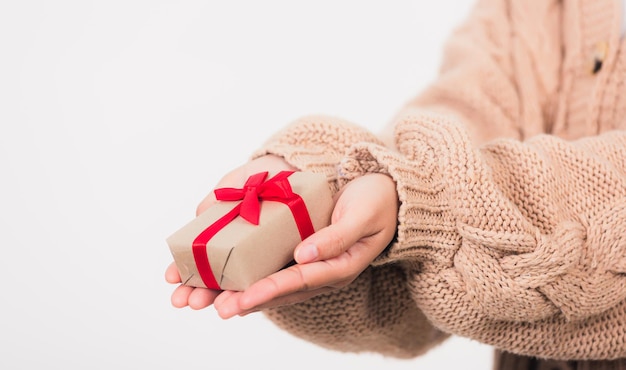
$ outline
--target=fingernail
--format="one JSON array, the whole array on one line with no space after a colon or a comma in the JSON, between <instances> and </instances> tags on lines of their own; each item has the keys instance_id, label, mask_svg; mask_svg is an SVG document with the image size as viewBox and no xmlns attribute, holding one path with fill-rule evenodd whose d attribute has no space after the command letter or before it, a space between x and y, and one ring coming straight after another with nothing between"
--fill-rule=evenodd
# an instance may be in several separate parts
<instances>
[{"instance_id":1,"label":"fingernail","mask_svg":"<svg viewBox=\"0 0 626 370\"><path fill-rule=\"evenodd\" d=\"M316 245L312 244L305 244L299 248L296 252L295 258L298 263L306 263L314 261L319 255Z\"/></svg>"}]
</instances>

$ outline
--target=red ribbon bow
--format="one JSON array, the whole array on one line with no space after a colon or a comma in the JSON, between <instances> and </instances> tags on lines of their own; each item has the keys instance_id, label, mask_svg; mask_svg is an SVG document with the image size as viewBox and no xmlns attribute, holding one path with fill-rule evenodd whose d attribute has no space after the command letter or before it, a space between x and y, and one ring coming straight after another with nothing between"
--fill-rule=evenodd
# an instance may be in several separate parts
<instances>
[{"instance_id":1,"label":"red ribbon bow","mask_svg":"<svg viewBox=\"0 0 626 370\"><path fill-rule=\"evenodd\" d=\"M217 200L230 201L242 200L239 215L246 220L254 225L258 225L260 212L260 200L278 201L290 199L297 195L293 191L287 177L293 173L292 171L283 171L264 183L264 181L269 172L263 172L250 176L242 188L223 188L215 189L214 192Z\"/></svg>"},{"instance_id":2,"label":"red ribbon bow","mask_svg":"<svg viewBox=\"0 0 626 370\"><path fill-rule=\"evenodd\" d=\"M212 271L208 258L206 245L213 236L239 215L252 224L258 225L260 212L260 202L265 200L282 202L290 208L302 240L315 232L304 201L298 194L294 193L287 178L295 171L282 171L265 182L268 172L263 172L250 176L242 188L221 188L213 190L217 199L223 201L243 200L229 212L201 232L193 242L193 254L199 274L207 288L219 290L219 285Z\"/></svg>"}]
</instances>

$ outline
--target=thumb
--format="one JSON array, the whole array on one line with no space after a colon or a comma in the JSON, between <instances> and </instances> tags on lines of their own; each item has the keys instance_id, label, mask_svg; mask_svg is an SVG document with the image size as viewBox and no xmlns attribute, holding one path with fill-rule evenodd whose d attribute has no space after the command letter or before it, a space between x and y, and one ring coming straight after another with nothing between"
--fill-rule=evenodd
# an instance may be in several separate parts
<instances>
[{"instance_id":1,"label":"thumb","mask_svg":"<svg viewBox=\"0 0 626 370\"><path fill-rule=\"evenodd\" d=\"M369 174L352 181L337 194L337 201L333 211L331 225L318 231L297 246L294 252L294 259L299 263L305 263L322 260L327 260L338 256L347 251L360 241L363 246L368 247L369 253L378 253L391 239L395 231L397 216L397 198L394 181L388 176L381 174Z\"/></svg>"},{"instance_id":2,"label":"thumb","mask_svg":"<svg viewBox=\"0 0 626 370\"><path fill-rule=\"evenodd\" d=\"M326 260L340 255L346 251L364 236L362 228L356 227L356 223L352 222L348 222L343 218L337 222L321 229L300 243L296 248L294 252L294 258L297 263L308 263L321 260Z\"/></svg>"}]
</instances>

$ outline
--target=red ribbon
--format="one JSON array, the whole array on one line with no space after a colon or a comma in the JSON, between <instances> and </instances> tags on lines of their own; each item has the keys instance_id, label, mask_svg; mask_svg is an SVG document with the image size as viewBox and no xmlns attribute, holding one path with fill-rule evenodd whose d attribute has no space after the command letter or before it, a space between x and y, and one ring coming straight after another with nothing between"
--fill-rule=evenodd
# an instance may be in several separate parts
<instances>
[{"instance_id":1,"label":"red ribbon","mask_svg":"<svg viewBox=\"0 0 626 370\"><path fill-rule=\"evenodd\" d=\"M263 172L250 176L242 188L221 188L213 190L218 201L233 201L242 200L234 208L200 233L193 242L193 255L199 273L206 287L217 290L221 289L214 275L209 262L206 245L213 236L238 216L255 225L259 224L260 206L260 201L275 201L284 203L290 208L302 240L314 233L314 229L307 209L303 200L298 194L294 193L287 178L295 171L282 171L265 182L268 172Z\"/></svg>"}]
</instances>

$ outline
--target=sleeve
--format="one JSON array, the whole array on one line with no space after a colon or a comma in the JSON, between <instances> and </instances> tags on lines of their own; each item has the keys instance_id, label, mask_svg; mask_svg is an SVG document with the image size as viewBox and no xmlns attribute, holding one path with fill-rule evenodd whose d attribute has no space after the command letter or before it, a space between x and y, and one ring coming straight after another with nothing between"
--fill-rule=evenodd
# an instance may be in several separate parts
<instances>
[{"instance_id":1,"label":"sleeve","mask_svg":"<svg viewBox=\"0 0 626 370\"><path fill-rule=\"evenodd\" d=\"M365 142L382 145L381 141L371 132L348 121L335 117L320 115L310 115L298 119L268 139L262 147L253 153L252 158L270 154L281 156L288 162L300 170L322 173L326 175L332 191L337 192L340 186L338 175L338 165L353 143Z\"/></svg>"},{"instance_id":2,"label":"sleeve","mask_svg":"<svg viewBox=\"0 0 626 370\"><path fill-rule=\"evenodd\" d=\"M560 56L557 2L479 0L467 22L454 33L447 45L440 75L429 88L408 103L392 122L394 145L389 147L358 127L324 118L323 122L299 121L274 137L258 153L280 154L297 167L323 171L335 189L354 178L370 172L386 173L395 180L400 201L397 238L353 284L339 291L323 295L306 302L266 311L268 318L295 335L328 348L347 351L374 351L401 358L419 355L452 334L468 337L513 353L559 359L610 359L626 356L626 132L618 131L571 142L540 133L549 131L558 84Z\"/></svg>"},{"instance_id":3,"label":"sleeve","mask_svg":"<svg viewBox=\"0 0 626 370\"><path fill-rule=\"evenodd\" d=\"M265 315L279 327L300 338L329 349L345 352L376 352L399 358L410 358L423 353L446 339L448 335L433 326L413 301L405 269L397 265L389 265L368 268L350 285L340 290L317 296L305 302L264 311ZM383 144L375 135L356 125L334 117L315 115L298 119L268 140L264 146L254 153L253 157L271 154L282 156L292 165L301 170L323 173L327 176L330 188L336 193L345 181L340 174L340 165L346 158L346 154L355 143L367 143L378 146Z\"/></svg>"},{"instance_id":4,"label":"sleeve","mask_svg":"<svg viewBox=\"0 0 626 370\"><path fill-rule=\"evenodd\" d=\"M410 358L423 353L446 339L448 335L435 327L415 304L405 269L398 264L392 264L367 268L353 283L343 289L315 297L305 302L264 311L267 317L279 327L300 338L329 349L345 352L376 352L399 358ZM347 159L346 155L356 143L369 144L382 147L382 142L371 133L353 124L334 117L320 116L308 116L295 121L268 141L253 157L268 154L281 155L291 164L301 170L313 171L326 174L331 190L336 192L346 180L340 173L341 164Z\"/></svg>"},{"instance_id":5,"label":"sleeve","mask_svg":"<svg viewBox=\"0 0 626 370\"><path fill-rule=\"evenodd\" d=\"M548 358L578 360L622 358L626 356L626 213L626 131L616 131L575 141L567 141L548 135L540 135L527 140L499 139L475 148L463 124L429 113L406 116L396 132L401 153L394 153L383 147L364 143L353 146L342 169L354 177L374 170L390 174L396 182L401 203L397 241L375 262L383 266L411 263L417 268L408 271L412 297L427 319L442 331L468 337L513 353Z\"/></svg>"}]
</instances>

